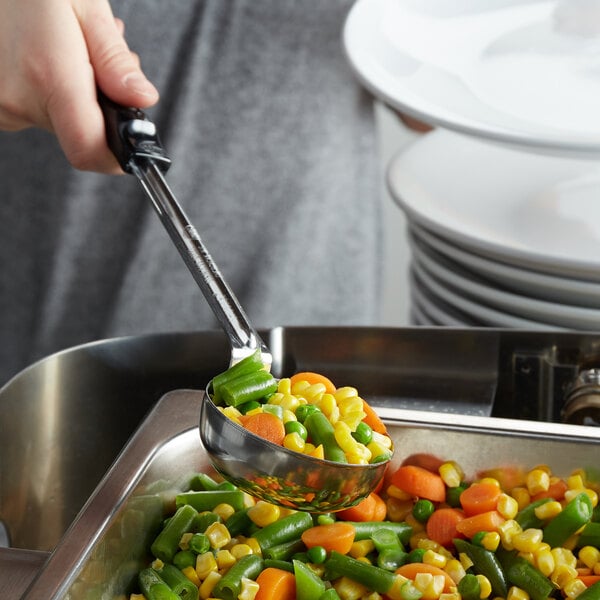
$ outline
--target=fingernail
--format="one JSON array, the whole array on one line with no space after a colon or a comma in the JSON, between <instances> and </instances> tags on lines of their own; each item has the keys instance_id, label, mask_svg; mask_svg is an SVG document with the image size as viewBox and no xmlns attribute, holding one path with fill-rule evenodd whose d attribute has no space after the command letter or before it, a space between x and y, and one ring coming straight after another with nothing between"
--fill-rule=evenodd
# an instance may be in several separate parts
<instances>
[{"instance_id":1,"label":"fingernail","mask_svg":"<svg viewBox=\"0 0 600 600\"><path fill-rule=\"evenodd\" d=\"M129 90L141 95L148 96L153 96L157 94L157 91L153 84L146 79L140 72L133 72L125 75L122 80L123 85L129 89Z\"/></svg>"}]
</instances>

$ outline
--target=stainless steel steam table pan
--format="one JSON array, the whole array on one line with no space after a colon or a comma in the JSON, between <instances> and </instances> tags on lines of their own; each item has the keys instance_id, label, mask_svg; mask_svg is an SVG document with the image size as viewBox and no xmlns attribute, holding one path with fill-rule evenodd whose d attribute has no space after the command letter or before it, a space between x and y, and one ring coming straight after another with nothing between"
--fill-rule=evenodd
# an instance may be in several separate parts
<instances>
[{"instance_id":1,"label":"stainless steel steam table pan","mask_svg":"<svg viewBox=\"0 0 600 600\"><path fill-rule=\"evenodd\" d=\"M177 390L164 395L143 422L101 482L22 598L30 600L101 600L125 599L137 572L147 558L147 550L165 510L193 473L200 471L211 472L210 464L200 442L197 425L203 391ZM387 423L397 451L394 460L397 464L413 453L427 453L456 460L463 466L467 475L474 475L478 470L501 465L517 465L528 468L541 463L549 464L557 474L564 475L579 467L594 468L599 465L598 429L590 426L565 424L383 407L378 409Z\"/></svg>"}]
</instances>

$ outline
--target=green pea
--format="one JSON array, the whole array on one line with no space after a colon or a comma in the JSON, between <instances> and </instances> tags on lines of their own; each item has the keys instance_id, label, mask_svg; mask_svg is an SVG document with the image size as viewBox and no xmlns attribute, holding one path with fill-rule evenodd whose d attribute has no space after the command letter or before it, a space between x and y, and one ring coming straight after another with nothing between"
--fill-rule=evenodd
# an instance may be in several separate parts
<instances>
[{"instance_id":1,"label":"green pea","mask_svg":"<svg viewBox=\"0 0 600 600\"><path fill-rule=\"evenodd\" d=\"M306 441L308 436L306 427L299 421L292 421L285 422L285 430L286 434L295 433L299 434L302 439Z\"/></svg>"},{"instance_id":2,"label":"green pea","mask_svg":"<svg viewBox=\"0 0 600 600\"><path fill-rule=\"evenodd\" d=\"M246 414L250 411L260 407L262 406L261 403L256 400L252 400L247 402L246 402L238 407L238 409L242 414Z\"/></svg>"},{"instance_id":3,"label":"green pea","mask_svg":"<svg viewBox=\"0 0 600 600\"><path fill-rule=\"evenodd\" d=\"M320 412L320 409L316 406L312 404L303 404L298 407L295 412L296 417L299 422L303 423L309 415L316 412Z\"/></svg>"},{"instance_id":4,"label":"green pea","mask_svg":"<svg viewBox=\"0 0 600 600\"><path fill-rule=\"evenodd\" d=\"M485 538L486 532L484 531L479 531L481 532L477 532L472 538L471 541L474 545L481 546L482 546L483 540L484 536Z\"/></svg>"},{"instance_id":5,"label":"green pea","mask_svg":"<svg viewBox=\"0 0 600 600\"><path fill-rule=\"evenodd\" d=\"M207 552L210 548L210 541L207 535L203 533L195 533L191 538L189 542L189 549L197 554L202 554Z\"/></svg>"},{"instance_id":6,"label":"green pea","mask_svg":"<svg viewBox=\"0 0 600 600\"><path fill-rule=\"evenodd\" d=\"M460 496L467 486L467 484L462 484L462 482L460 486L448 488L446 494L446 502L450 507L457 508L461 508L460 500Z\"/></svg>"},{"instance_id":7,"label":"green pea","mask_svg":"<svg viewBox=\"0 0 600 600\"><path fill-rule=\"evenodd\" d=\"M425 554L426 550L422 548L417 548L410 551L407 557L407 563L422 563L424 554Z\"/></svg>"},{"instance_id":8,"label":"green pea","mask_svg":"<svg viewBox=\"0 0 600 600\"><path fill-rule=\"evenodd\" d=\"M435 507L433 503L429 500L425 499L420 499L416 501L413 507L412 514L415 519L421 523L425 523L433 513L435 511Z\"/></svg>"},{"instance_id":9,"label":"green pea","mask_svg":"<svg viewBox=\"0 0 600 600\"><path fill-rule=\"evenodd\" d=\"M320 564L324 563L327 557L327 552L325 548L321 546L315 546L307 550L307 556L310 562L316 564Z\"/></svg>"},{"instance_id":10,"label":"green pea","mask_svg":"<svg viewBox=\"0 0 600 600\"><path fill-rule=\"evenodd\" d=\"M183 550L176 553L173 558L173 564L181 570L189 566L194 566L196 562L196 554L189 550Z\"/></svg>"},{"instance_id":11,"label":"green pea","mask_svg":"<svg viewBox=\"0 0 600 600\"><path fill-rule=\"evenodd\" d=\"M355 440L365 445L369 444L372 440L373 435L373 431L371 427L366 423L361 421L356 428L352 435Z\"/></svg>"}]
</instances>

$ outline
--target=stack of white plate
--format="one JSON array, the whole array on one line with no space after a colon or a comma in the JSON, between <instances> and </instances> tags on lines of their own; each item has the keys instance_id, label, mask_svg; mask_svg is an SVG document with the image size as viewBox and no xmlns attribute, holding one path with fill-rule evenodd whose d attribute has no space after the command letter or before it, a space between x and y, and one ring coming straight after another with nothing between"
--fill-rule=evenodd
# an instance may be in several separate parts
<instances>
[{"instance_id":1,"label":"stack of white plate","mask_svg":"<svg viewBox=\"0 0 600 600\"><path fill-rule=\"evenodd\" d=\"M555 329L600 330L600 164L589 160L529 153L444 130L438 130L424 136L393 160L388 171L388 185L392 196L406 215L411 252L411 306L414 323L427 325L511 327L531 329Z\"/></svg>"}]
</instances>

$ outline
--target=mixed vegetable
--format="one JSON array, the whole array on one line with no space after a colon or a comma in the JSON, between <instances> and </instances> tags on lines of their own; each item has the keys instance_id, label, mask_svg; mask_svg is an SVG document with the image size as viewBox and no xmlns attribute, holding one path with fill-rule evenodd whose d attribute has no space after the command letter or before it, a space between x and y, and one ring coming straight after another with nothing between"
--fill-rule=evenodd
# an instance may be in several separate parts
<instances>
[{"instance_id":1,"label":"mixed vegetable","mask_svg":"<svg viewBox=\"0 0 600 600\"><path fill-rule=\"evenodd\" d=\"M297 373L290 378L276 379L265 369L258 351L214 378L211 383L212 398L224 414L249 431L277 445L318 458L342 463L359 464L369 464L388 460L392 454L392 442L382 421L355 388L347 386L338 388L325 376L312 372Z\"/></svg>"},{"instance_id":2,"label":"mixed vegetable","mask_svg":"<svg viewBox=\"0 0 600 600\"><path fill-rule=\"evenodd\" d=\"M129 600L381 600L477 600L481 599L544 600L549 597L585 600L600 599L600 509L598 505L599 482L582 470L560 479L544 464L527 471L510 467L483 472L468 483L459 464L427 455L412 455L400 467L390 468L380 488L355 506L336 513L313 515L276 506L249 496L232 485L201 473L192 479L189 490L177 495L173 514L166 519L151 548L153 559L139 575L139 593L132 594Z\"/></svg>"}]
</instances>

